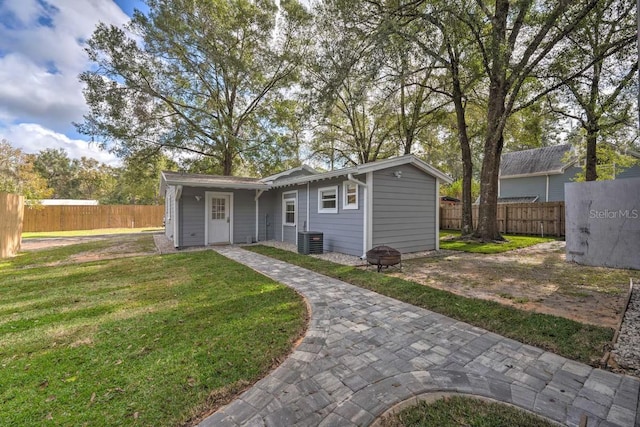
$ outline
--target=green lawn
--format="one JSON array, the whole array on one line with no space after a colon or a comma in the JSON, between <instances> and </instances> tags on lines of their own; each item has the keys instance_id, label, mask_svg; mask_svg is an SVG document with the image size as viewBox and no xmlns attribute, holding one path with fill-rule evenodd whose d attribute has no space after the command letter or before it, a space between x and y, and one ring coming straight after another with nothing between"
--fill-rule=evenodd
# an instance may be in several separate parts
<instances>
[{"instance_id":1,"label":"green lawn","mask_svg":"<svg viewBox=\"0 0 640 427\"><path fill-rule=\"evenodd\" d=\"M45 425L135 425L176 426L206 412L262 376L287 354L306 328L306 308L301 298L292 290L211 251L126 258L53 267L42 267L52 259L64 261L68 255L102 243L96 242L25 254L0 264L0 426Z\"/></svg>"},{"instance_id":2,"label":"green lawn","mask_svg":"<svg viewBox=\"0 0 640 427\"><path fill-rule=\"evenodd\" d=\"M111 238L46 249L42 249L33 251L21 252L14 257L10 258L0 259L0 273L6 268L21 268L70 263L75 262L73 256L91 253L94 254L100 253L102 258L108 258L130 254L150 253L154 253L156 249L151 235L134 235L132 236L120 236L115 240Z\"/></svg>"},{"instance_id":3,"label":"green lawn","mask_svg":"<svg viewBox=\"0 0 640 427\"><path fill-rule=\"evenodd\" d=\"M411 304L425 308L523 342L543 348L565 357L587 363L594 364L601 358L603 345L612 339L613 329L583 324L570 320L554 316L520 310L491 301L469 298L384 274L363 270L356 267L346 266L280 249L257 245L244 248L259 253L309 269Z\"/></svg>"},{"instance_id":4,"label":"green lawn","mask_svg":"<svg viewBox=\"0 0 640 427\"><path fill-rule=\"evenodd\" d=\"M94 236L101 235L124 234L147 233L159 232L165 229L163 228L115 228L103 229L81 230L64 231L42 232L26 232L22 233L22 239L39 238L48 238L71 237Z\"/></svg>"},{"instance_id":5,"label":"green lawn","mask_svg":"<svg viewBox=\"0 0 640 427\"><path fill-rule=\"evenodd\" d=\"M492 254L506 252L511 250L523 248L537 244L557 240L557 237L543 237L519 235L503 235L506 241L502 242L491 242L483 243L475 241L461 239L461 235L460 231L450 230L440 230L440 249L453 250L476 253Z\"/></svg>"},{"instance_id":6,"label":"green lawn","mask_svg":"<svg viewBox=\"0 0 640 427\"><path fill-rule=\"evenodd\" d=\"M381 423L381 427L430 427L434 426L443 427L470 427L509 426L552 427L556 424L512 406L463 396L452 396L430 403L421 401L417 405L406 408L395 414L384 418Z\"/></svg>"}]
</instances>

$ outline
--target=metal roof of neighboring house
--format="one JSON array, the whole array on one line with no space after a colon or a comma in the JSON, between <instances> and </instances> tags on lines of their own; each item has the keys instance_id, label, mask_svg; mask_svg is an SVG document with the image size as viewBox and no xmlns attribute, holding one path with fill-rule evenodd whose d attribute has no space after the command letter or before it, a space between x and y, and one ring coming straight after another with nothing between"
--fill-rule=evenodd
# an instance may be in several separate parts
<instances>
[{"instance_id":1,"label":"metal roof of neighboring house","mask_svg":"<svg viewBox=\"0 0 640 427\"><path fill-rule=\"evenodd\" d=\"M40 199L39 203L44 206L92 206L99 205L99 201L91 199Z\"/></svg>"},{"instance_id":2,"label":"metal roof of neighboring house","mask_svg":"<svg viewBox=\"0 0 640 427\"><path fill-rule=\"evenodd\" d=\"M540 196L535 195L533 196L528 196L506 197L498 197L497 202L499 204L522 203L530 203L537 202ZM478 196L474 203L474 204L478 205L480 201L480 197Z\"/></svg>"},{"instance_id":3,"label":"metal roof of neighboring house","mask_svg":"<svg viewBox=\"0 0 640 427\"><path fill-rule=\"evenodd\" d=\"M498 199L498 203L500 204L517 203L530 203L537 202L539 198L539 196L535 195L537 196L531 196L509 197L499 197Z\"/></svg>"},{"instance_id":4,"label":"metal roof of neighboring house","mask_svg":"<svg viewBox=\"0 0 640 427\"><path fill-rule=\"evenodd\" d=\"M500 174L501 178L559 174L563 173L568 167L574 164L578 161L577 157L570 154L572 149L570 144L560 145L520 151L503 154L501 159Z\"/></svg>"},{"instance_id":5,"label":"metal roof of neighboring house","mask_svg":"<svg viewBox=\"0 0 640 427\"><path fill-rule=\"evenodd\" d=\"M233 189L251 189L262 190L300 184L343 176L351 174L356 175L407 164L411 164L426 173L448 183L452 183L452 178L413 155L404 155L343 169L320 173L314 169L307 166L303 166L286 171L260 179L255 178L199 174L165 171L161 172L161 179L160 192L164 193L167 185L178 185L198 187L213 187ZM299 171L309 173L304 175L297 175L290 178L285 177Z\"/></svg>"}]
</instances>

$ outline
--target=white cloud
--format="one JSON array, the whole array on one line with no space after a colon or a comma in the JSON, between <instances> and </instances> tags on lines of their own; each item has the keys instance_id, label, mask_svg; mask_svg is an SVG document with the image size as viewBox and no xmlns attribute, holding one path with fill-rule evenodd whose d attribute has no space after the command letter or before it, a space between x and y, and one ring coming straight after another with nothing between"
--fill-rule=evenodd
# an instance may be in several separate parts
<instances>
[{"instance_id":1,"label":"white cloud","mask_svg":"<svg viewBox=\"0 0 640 427\"><path fill-rule=\"evenodd\" d=\"M28 123L22 123L17 125L13 125L3 129L0 128L0 139L6 139L14 147L22 149L25 153L36 153L46 148L57 149L64 149L70 158L90 157L107 164L114 166L119 165L119 159L112 154L102 150L95 144L91 144L84 140L72 139L65 135L45 128L38 124Z\"/></svg>"},{"instance_id":2,"label":"white cloud","mask_svg":"<svg viewBox=\"0 0 640 427\"><path fill-rule=\"evenodd\" d=\"M0 101L0 132L30 129L34 126L39 126L38 131L30 135L43 135L49 131L49 142L61 137L67 138L66 143L83 142L65 137L59 132L70 132L72 122L82 122L82 116L87 110L82 93L82 86L78 79L79 74L90 67L82 42L89 38L98 22L122 26L130 19L113 1L99 0L1 0L0 5ZM68 149L70 155L77 151ZM33 151L38 151L38 147L33 147Z\"/></svg>"}]
</instances>

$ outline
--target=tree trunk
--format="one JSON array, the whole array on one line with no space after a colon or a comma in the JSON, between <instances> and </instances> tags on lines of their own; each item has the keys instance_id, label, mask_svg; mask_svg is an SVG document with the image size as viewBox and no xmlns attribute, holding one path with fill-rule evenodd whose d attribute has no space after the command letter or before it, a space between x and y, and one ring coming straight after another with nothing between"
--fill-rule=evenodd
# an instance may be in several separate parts
<instances>
[{"instance_id":1,"label":"tree trunk","mask_svg":"<svg viewBox=\"0 0 640 427\"><path fill-rule=\"evenodd\" d=\"M478 225L474 235L482 241L503 240L500 234L497 221L498 177L498 173L500 165L500 159L503 143L503 137L501 133L498 135L488 135L485 145L483 165L481 172L481 180L480 201L478 215Z\"/></svg>"},{"instance_id":2,"label":"tree trunk","mask_svg":"<svg viewBox=\"0 0 640 427\"><path fill-rule=\"evenodd\" d=\"M457 63L452 63L453 90L452 92L455 109L458 132L458 138L461 149L463 168L462 197L462 219L461 230L463 236L467 236L473 233L472 198L472 179L473 169L472 158L467 129L464 103L462 97L462 92L459 77Z\"/></svg>"},{"instance_id":3,"label":"tree trunk","mask_svg":"<svg viewBox=\"0 0 640 427\"><path fill-rule=\"evenodd\" d=\"M598 177L596 168L597 162L596 144L598 131L596 127L590 124L587 129L586 142L586 155L585 178L586 181L595 181Z\"/></svg>"},{"instance_id":4,"label":"tree trunk","mask_svg":"<svg viewBox=\"0 0 640 427\"><path fill-rule=\"evenodd\" d=\"M482 241L503 240L500 234L497 221L498 179L500 163L500 158L504 142L503 134L506 117L507 77L507 69L509 65L509 54L505 49L507 45L506 39L507 21L510 4L508 0L496 0L491 40L489 51L490 57L490 84L487 108L487 133L484 145L484 155L481 173L481 186L478 217L478 225L474 236Z\"/></svg>"},{"instance_id":5,"label":"tree trunk","mask_svg":"<svg viewBox=\"0 0 640 427\"><path fill-rule=\"evenodd\" d=\"M482 241L503 240L500 234L497 219L498 180L502 148L504 143L503 138L506 94L504 74L491 84L489 98L487 119L488 127L484 145L484 155L481 173L481 185L477 227L474 236Z\"/></svg>"},{"instance_id":6,"label":"tree trunk","mask_svg":"<svg viewBox=\"0 0 640 427\"><path fill-rule=\"evenodd\" d=\"M230 146L226 146L223 153L222 163L223 175L225 176L229 176L232 174L233 170L233 155Z\"/></svg>"}]
</instances>

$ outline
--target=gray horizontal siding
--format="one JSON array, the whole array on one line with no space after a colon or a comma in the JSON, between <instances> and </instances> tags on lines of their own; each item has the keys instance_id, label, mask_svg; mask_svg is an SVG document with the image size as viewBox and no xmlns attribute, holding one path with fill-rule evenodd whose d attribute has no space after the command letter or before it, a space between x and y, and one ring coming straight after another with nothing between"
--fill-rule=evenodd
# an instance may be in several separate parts
<instances>
[{"instance_id":1,"label":"gray horizontal siding","mask_svg":"<svg viewBox=\"0 0 640 427\"><path fill-rule=\"evenodd\" d=\"M500 192L499 197L513 197L534 196L538 196L538 201L545 201L546 193L546 176L536 176L534 177L528 177L505 179L500 179Z\"/></svg>"},{"instance_id":2,"label":"gray horizontal siding","mask_svg":"<svg viewBox=\"0 0 640 427\"><path fill-rule=\"evenodd\" d=\"M569 167L563 174L559 175L549 175L549 202L564 201L564 183L572 182L576 175L581 171L581 167ZM544 196L543 196L540 201L545 201Z\"/></svg>"},{"instance_id":3,"label":"gray horizontal siding","mask_svg":"<svg viewBox=\"0 0 640 427\"><path fill-rule=\"evenodd\" d=\"M393 247L404 253L435 249L436 240L435 225L436 209L435 178L426 175L411 165L405 165L400 167L373 172L373 206L372 225L373 231L372 242L373 246L386 245ZM397 178L393 173L398 170L402 171L402 178Z\"/></svg>"},{"instance_id":4,"label":"gray horizontal siding","mask_svg":"<svg viewBox=\"0 0 640 427\"><path fill-rule=\"evenodd\" d=\"M273 191L266 191L261 196L259 200L259 240L262 241L276 239L276 233L275 229L276 223L276 219L274 216L277 192Z\"/></svg>"},{"instance_id":5,"label":"gray horizontal siding","mask_svg":"<svg viewBox=\"0 0 640 427\"><path fill-rule=\"evenodd\" d=\"M201 188L187 187L183 187L182 194L178 202L180 210L179 219L179 230L180 234L179 247L200 246L204 245L205 237L205 202L204 195L205 189ZM200 201L196 200L196 195L201 197Z\"/></svg>"},{"instance_id":6,"label":"gray horizontal siding","mask_svg":"<svg viewBox=\"0 0 640 427\"><path fill-rule=\"evenodd\" d=\"M302 231L306 217L306 185L303 186L299 186L289 187L275 191L274 190L275 196L273 203L275 240L279 240L297 245L297 231ZM283 214L282 210L283 204L283 193L298 190L296 218L296 226L287 226L283 225Z\"/></svg>"},{"instance_id":7,"label":"gray horizontal siding","mask_svg":"<svg viewBox=\"0 0 640 427\"><path fill-rule=\"evenodd\" d=\"M233 193L233 219L234 223L233 238L234 243L245 243L247 236L254 238L255 234L255 190L232 190L216 188L184 187L179 202L180 213L179 218L180 239L179 243L181 247L196 246L204 246L205 238L205 225L206 217L205 213L206 203L205 198L206 192ZM196 200L196 196L200 196L200 201Z\"/></svg>"},{"instance_id":8,"label":"gray horizontal siding","mask_svg":"<svg viewBox=\"0 0 640 427\"><path fill-rule=\"evenodd\" d=\"M329 252L338 252L356 256L363 256L363 214L364 210L363 189L358 185L358 209L343 209L343 184L346 180L344 177L311 183L310 196L310 217L309 230L323 232L324 251ZM318 213L318 190L321 188L338 186L337 199L338 213ZM355 177L364 182L365 176Z\"/></svg>"},{"instance_id":9,"label":"gray horizontal siding","mask_svg":"<svg viewBox=\"0 0 640 427\"><path fill-rule=\"evenodd\" d=\"M255 240L255 197L256 193L255 190L233 190L233 215L234 223L233 238L233 242L239 244Z\"/></svg>"}]
</instances>

